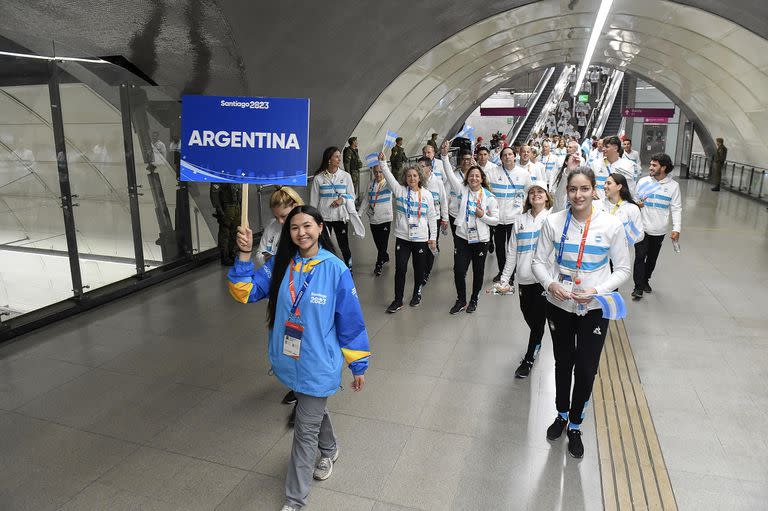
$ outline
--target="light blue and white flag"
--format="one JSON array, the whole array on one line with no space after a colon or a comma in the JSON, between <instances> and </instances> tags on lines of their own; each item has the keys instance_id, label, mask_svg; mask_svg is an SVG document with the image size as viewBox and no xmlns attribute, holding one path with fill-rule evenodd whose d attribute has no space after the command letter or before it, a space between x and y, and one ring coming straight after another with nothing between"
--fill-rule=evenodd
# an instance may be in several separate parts
<instances>
[{"instance_id":1,"label":"light blue and white flag","mask_svg":"<svg viewBox=\"0 0 768 511\"><path fill-rule=\"evenodd\" d=\"M379 164L378 154L376 153L371 153L367 155L366 156L366 164L369 168L373 168L374 166L378 166Z\"/></svg>"},{"instance_id":2,"label":"light blue and white flag","mask_svg":"<svg viewBox=\"0 0 768 511\"><path fill-rule=\"evenodd\" d=\"M501 165L501 161L500 156L499 154L493 154L493 155L490 159L491 162L497 165ZM531 178L535 180L535 177Z\"/></svg>"},{"instance_id":3,"label":"light blue and white flag","mask_svg":"<svg viewBox=\"0 0 768 511\"><path fill-rule=\"evenodd\" d=\"M639 184L636 189L636 195L643 200L649 196L655 193L661 186L659 182L654 179L649 179Z\"/></svg>"},{"instance_id":4,"label":"light blue and white flag","mask_svg":"<svg viewBox=\"0 0 768 511\"><path fill-rule=\"evenodd\" d=\"M384 150L394 147L396 144L396 138L398 138L398 134L397 133L390 130L387 130L387 131L384 142L384 147L383 145Z\"/></svg>"},{"instance_id":5,"label":"light blue and white flag","mask_svg":"<svg viewBox=\"0 0 768 511\"><path fill-rule=\"evenodd\" d=\"M475 139L474 131L475 133L475 128L467 124L465 124L460 132L456 134L454 138L460 138L458 137L467 138L472 141L476 140Z\"/></svg>"},{"instance_id":6,"label":"light blue and white flag","mask_svg":"<svg viewBox=\"0 0 768 511\"><path fill-rule=\"evenodd\" d=\"M613 320L623 319L626 315L627 312L625 303L623 297L617 292L611 292L611 293L591 295L600 304L603 312L603 318Z\"/></svg>"},{"instance_id":7,"label":"light blue and white flag","mask_svg":"<svg viewBox=\"0 0 768 511\"><path fill-rule=\"evenodd\" d=\"M624 224L625 234L631 248L641 237L643 233L631 220L627 220Z\"/></svg>"}]
</instances>

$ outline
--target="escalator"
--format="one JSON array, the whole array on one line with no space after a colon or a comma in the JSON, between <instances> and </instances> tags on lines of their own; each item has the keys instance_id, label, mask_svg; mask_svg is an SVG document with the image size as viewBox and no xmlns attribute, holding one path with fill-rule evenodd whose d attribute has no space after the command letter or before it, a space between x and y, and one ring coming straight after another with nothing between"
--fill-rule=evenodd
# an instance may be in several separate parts
<instances>
[{"instance_id":1,"label":"escalator","mask_svg":"<svg viewBox=\"0 0 768 511\"><path fill-rule=\"evenodd\" d=\"M620 130L623 117L622 113L625 106L627 106L628 101L629 89L628 80L622 78L621 86L611 107L610 113L600 136L607 136L618 135Z\"/></svg>"},{"instance_id":2,"label":"escalator","mask_svg":"<svg viewBox=\"0 0 768 511\"><path fill-rule=\"evenodd\" d=\"M541 90L533 106L529 108L527 115L523 124L515 137L514 134L515 127L513 127L507 138L513 142L518 141L522 144L526 143L544 108L555 86L557 79L561 75L564 65L561 64L556 66Z\"/></svg>"}]
</instances>

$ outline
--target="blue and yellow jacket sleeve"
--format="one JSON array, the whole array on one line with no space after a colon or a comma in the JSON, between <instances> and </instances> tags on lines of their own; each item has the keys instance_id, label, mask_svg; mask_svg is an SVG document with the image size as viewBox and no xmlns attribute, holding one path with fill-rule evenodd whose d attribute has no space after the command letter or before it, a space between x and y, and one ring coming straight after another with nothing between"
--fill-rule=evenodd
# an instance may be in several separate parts
<instances>
[{"instance_id":1,"label":"blue and yellow jacket sleeve","mask_svg":"<svg viewBox=\"0 0 768 511\"><path fill-rule=\"evenodd\" d=\"M346 361L354 375L363 375L368 367L368 360L371 355L370 351L369 340L365 326L362 311L353 280L349 271L345 270L342 274L336 292L335 324L338 341Z\"/></svg>"},{"instance_id":2,"label":"blue and yellow jacket sleeve","mask_svg":"<svg viewBox=\"0 0 768 511\"><path fill-rule=\"evenodd\" d=\"M257 270L254 269L254 265L252 261L244 262L236 260L234 265L230 270L227 277L229 292L236 301L243 303L256 302L267 297L268 295L274 261L274 258L270 258L267 262Z\"/></svg>"}]
</instances>

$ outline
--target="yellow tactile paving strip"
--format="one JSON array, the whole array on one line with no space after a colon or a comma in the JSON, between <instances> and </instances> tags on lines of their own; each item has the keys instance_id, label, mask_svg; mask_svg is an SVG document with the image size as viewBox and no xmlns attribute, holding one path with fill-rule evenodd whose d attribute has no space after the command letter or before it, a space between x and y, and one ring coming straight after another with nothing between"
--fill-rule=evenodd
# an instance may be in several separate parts
<instances>
[{"instance_id":1,"label":"yellow tactile paving strip","mask_svg":"<svg viewBox=\"0 0 768 511\"><path fill-rule=\"evenodd\" d=\"M623 321L611 321L593 391L593 398L603 492L604 510L609 511L678 510L664 460Z\"/></svg>"}]
</instances>

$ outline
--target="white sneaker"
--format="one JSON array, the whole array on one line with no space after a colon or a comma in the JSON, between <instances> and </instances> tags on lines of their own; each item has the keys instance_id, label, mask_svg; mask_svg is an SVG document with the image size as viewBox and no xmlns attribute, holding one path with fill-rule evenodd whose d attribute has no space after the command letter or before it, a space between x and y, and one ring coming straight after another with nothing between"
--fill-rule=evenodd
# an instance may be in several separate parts
<instances>
[{"instance_id":1,"label":"white sneaker","mask_svg":"<svg viewBox=\"0 0 768 511\"><path fill-rule=\"evenodd\" d=\"M313 476L315 480L323 481L327 479L331 476L333 468L333 464L338 460L339 456L339 449L338 446L332 457L333 458L321 457L316 466Z\"/></svg>"},{"instance_id":2,"label":"white sneaker","mask_svg":"<svg viewBox=\"0 0 768 511\"><path fill-rule=\"evenodd\" d=\"M299 509L289 505L284 505L281 509L281 511L299 511Z\"/></svg>"}]
</instances>

